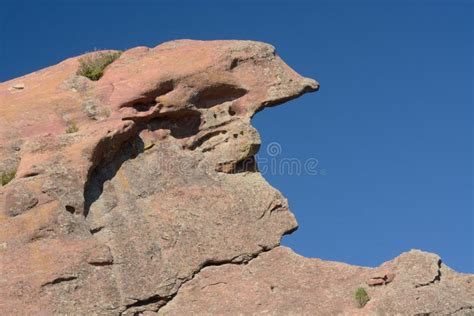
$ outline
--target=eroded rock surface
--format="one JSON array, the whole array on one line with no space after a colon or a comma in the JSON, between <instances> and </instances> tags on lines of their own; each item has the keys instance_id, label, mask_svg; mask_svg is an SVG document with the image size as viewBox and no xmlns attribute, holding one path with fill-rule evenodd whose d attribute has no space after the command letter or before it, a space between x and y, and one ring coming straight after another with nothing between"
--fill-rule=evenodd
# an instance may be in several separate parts
<instances>
[{"instance_id":1,"label":"eroded rock surface","mask_svg":"<svg viewBox=\"0 0 474 316\"><path fill-rule=\"evenodd\" d=\"M285 247L276 247L270 251L263 253L246 265L231 264L205 268L191 281L185 284L174 299L158 312L162 315L214 314L219 315L226 314L315 315L468 315L473 314L474 276L458 274L443 264L438 256L416 250L405 253L393 260L385 263L377 268L356 267L341 263L301 257ZM379 287L367 288L365 280L388 271L394 275L393 281ZM354 299L354 292L359 287L365 287L370 298L369 302L361 309Z\"/></svg>"},{"instance_id":2,"label":"eroded rock surface","mask_svg":"<svg viewBox=\"0 0 474 316\"><path fill-rule=\"evenodd\" d=\"M261 177L254 158L261 144L258 133L249 122L256 112L318 89L318 82L300 76L285 64L269 44L247 41L200 41L182 40L162 44L154 48L139 47L126 51L106 69L103 77L95 82L76 74L80 58L73 58L23 77L0 84L0 173L16 172L14 179L0 190L0 310L2 315L98 314L105 315L148 313L184 314L195 313L261 313L282 314L412 312L470 312L472 308L472 277L456 274L443 265L430 265L434 255L419 253L399 257L382 269L368 269L300 257L279 245L282 236L296 229L297 224L285 198ZM373 299L361 310L353 306L352 288L365 282L379 283L369 289ZM400 290L420 297L411 304L402 304L398 297Z\"/></svg>"}]
</instances>

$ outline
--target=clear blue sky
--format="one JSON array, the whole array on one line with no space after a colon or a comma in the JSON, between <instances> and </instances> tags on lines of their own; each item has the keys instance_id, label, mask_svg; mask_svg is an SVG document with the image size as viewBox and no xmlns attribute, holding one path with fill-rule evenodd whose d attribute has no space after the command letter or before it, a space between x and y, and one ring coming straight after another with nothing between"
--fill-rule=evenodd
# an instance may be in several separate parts
<instances>
[{"instance_id":1,"label":"clear blue sky","mask_svg":"<svg viewBox=\"0 0 474 316\"><path fill-rule=\"evenodd\" d=\"M414 247L440 254L447 264L460 271L474 272L473 243L473 1L358 1L245 1L170 1L166 2L152 1L18 1L2 0L0 4L0 82L13 78L96 48L125 49L140 45L154 46L164 41L183 38L202 39L250 39L272 43L286 62L301 74L317 79L322 84L319 92L258 114L253 121L263 137L264 146L260 157L265 157L265 146L271 142L279 142L283 150L281 157L309 158L315 156L326 175L310 176L266 175L266 179L287 197L300 225L299 230L284 239L284 244L307 256L348 262L354 264L374 266Z\"/></svg>"}]
</instances>

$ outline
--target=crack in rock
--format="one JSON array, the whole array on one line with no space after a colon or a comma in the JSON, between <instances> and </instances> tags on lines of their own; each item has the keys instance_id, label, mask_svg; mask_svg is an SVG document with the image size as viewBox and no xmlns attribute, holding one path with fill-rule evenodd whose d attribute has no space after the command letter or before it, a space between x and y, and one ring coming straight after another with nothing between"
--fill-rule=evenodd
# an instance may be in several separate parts
<instances>
[{"instance_id":1,"label":"crack in rock","mask_svg":"<svg viewBox=\"0 0 474 316\"><path fill-rule=\"evenodd\" d=\"M131 309L148 306L146 305L160 304L160 302L163 302L167 299L158 295L154 295L144 299L140 299L136 300L136 302L126 305L124 310L123 311L119 313L119 315L123 315L128 313ZM138 311L134 311L134 314L148 310L146 308ZM157 311L160 307L156 308L156 306L154 309L149 311Z\"/></svg>"},{"instance_id":2,"label":"crack in rock","mask_svg":"<svg viewBox=\"0 0 474 316\"><path fill-rule=\"evenodd\" d=\"M201 290L206 288L209 287L222 284L229 284L225 282L215 282L217 283L212 283L204 286L200 288L202 289Z\"/></svg>"},{"instance_id":3,"label":"crack in rock","mask_svg":"<svg viewBox=\"0 0 474 316\"><path fill-rule=\"evenodd\" d=\"M229 264L238 265L246 265L263 253L270 251L276 247L268 248L262 248L259 252L252 254L242 254L231 259L232 260L214 261L208 261L202 264L201 267L188 278L183 280L183 281L179 286L176 291L176 292L169 296L165 303L156 310L157 311L163 308L169 303L178 295L181 288L187 283L193 280L204 268L211 267L221 266ZM218 282L220 283L213 284L207 285L209 286L214 285L225 282ZM238 261L234 261L237 259Z\"/></svg>"},{"instance_id":4,"label":"crack in rock","mask_svg":"<svg viewBox=\"0 0 474 316\"><path fill-rule=\"evenodd\" d=\"M156 312L171 302L174 297L178 294L180 289L188 282L192 281L204 268L220 266L230 264L239 265L241 264L246 265L263 253L271 250L274 248L262 249L258 252L253 254L242 254L229 260L215 261L211 260L204 262L198 270L193 273L190 277L181 279L181 282L175 293L168 296L153 295L144 299L135 299L136 302L126 305L125 304L125 309L120 312L119 315L124 315L132 312L135 314L146 311L151 311ZM209 286L220 284L228 284L224 282L219 282L217 283L207 285ZM147 308L148 304L152 306L151 308ZM135 308L139 308L141 310L135 310Z\"/></svg>"},{"instance_id":5,"label":"crack in rock","mask_svg":"<svg viewBox=\"0 0 474 316\"><path fill-rule=\"evenodd\" d=\"M49 282L43 284L42 287L44 287L54 285L61 283L70 281L75 280L79 277L75 276L70 276L68 277L60 277L53 280Z\"/></svg>"},{"instance_id":6,"label":"crack in rock","mask_svg":"<svg viewBox=\"0 0 474 316\"><path fill-rule=\"evenodd\" d=\"M454 315L465 310L467 311L467 310L471 311L474 310L474 306L465 306L461 307L451 313L447 314L450 315Z\"/></svg>"},{"instance_id":7,"label":"crack in rock","mask_svg":"<svg viewBox=\"0 0 474 316\"><path fill-rule=\"evenodd\" d=\"M438 267L437 274L431 281L424 283L417 284L415 287L417 288L420 287L428 286L430 285L441 281L442 272L441 271L442 261L440 258L437 263Z\"/></svg>"}]
</instances>

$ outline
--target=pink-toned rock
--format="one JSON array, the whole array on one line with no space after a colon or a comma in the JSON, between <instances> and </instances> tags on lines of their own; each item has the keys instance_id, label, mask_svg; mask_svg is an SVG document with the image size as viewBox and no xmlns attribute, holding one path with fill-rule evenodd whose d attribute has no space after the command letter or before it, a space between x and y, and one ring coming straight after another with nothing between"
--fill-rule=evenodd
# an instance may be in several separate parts
<instances>
[{"instance_id":1,"label":"pink-toned rock","mask_svg":"<svg viewBox=\"0 0 474 316\"><path fill-rule=\"evenodd\" d=\"M370 279L366 281L367 285L372 286L383 285L392 282L395 277L395 275L396 274L385 271L381 271L377 276L372 276Z\"/></svg>"},{"instance_id":2,"label":"pink-toned rock","mask_svg":"<svg viewBox=\"0 0 474 316\"><path fill-rule=\"evenodd\" d=\"M393 273L387 273L387 275L386 273L384 277L385 283L386 284L387 284L393 281L395 277L395 274Z\"/></svg>"},{"instance_id":3,"label":"pink-toned rock","mask_svg":"<svg viewBox=\"0 0 474 316\"><path fill-rule=\"evenodd\" d=\"M427 314L446 315L472 315L474 294L474 276L456 273L443 264L441 265L442 277L439 282L419 288L415 287L409 280L417 277L419 271L430 267L432 263L437 264L439 257L429 253L413 250L402 255L378 268L365 268L348 265L342 263L305 258L296 254L286 247L277 247L261 254L246 265L229 264L202 269L193 279L182 286L177 295L165 306L159 310L159 315L203 315L330 315L423 315ZM359 308L354 297L355 290L362 286L369 275L379 275L388 265L404 278L394 278L391 283L381 287L365 288L370 298L368 302L363 308ZM430 278L436 278L437 273Z\"/></svg>"},{"instance_id":4,"label":"pink-toned rock","mask_svg":"<svg viewBox=\"0 0 474 316\"><path fill-rule=\"evenodd\" d=\"M370 278L370 279L366 281L367 285L372 286L382 285L386 283L385 282L383 278Z\"/></svg>"},{"instance_id":5,"label":"pink-toned rock","mask_svg":"<svg viewBox=\"0 0 474 316\"><path fill-rule=\"evenodd\" d=\"M23 90L25 87L26 86L22 83L17 83L13 85L9 88L9 91L14 92L19 90Z\"/></svg>"},{"instance_id":6,"label":"pink-toned rock","mask_svg":"<svg viewBox=\"0 0 474 316\"><path fill-rule=\"evenodd\" d=\"M315 314L328 315L444 313L463 313L473 308L472 277L456 273L445 266L436 255L413 251L373 269L301 257L279 246L281 237L298 227L284 197L259 175L254 156L259 151L260 137L249 121L256 112L318 89L316 81L298 75L279 58L271 45L249 41L200 41L182 40L162 44L154 48L139 47L126 51L106 69L102 78L96 82L77 75L80 56L0 85L0 173L16 171L15 179L0 189L0 315L70 315L237 314ZM381 279L385 285L367 289L371 299L364 309L357 309L353 296L355 289L371 278Z\"/></svg>"},{"instance_id":7,"label":"pink-toned rock","mask_svg":"<svg viewBox=\"0 0 474 316\"><path fill-rule=\"evenodd\" d=\"M0 190L0 309L3 315L18 314L127 314L157 310L176 293L180 286L204 266L225 262L246 262L262 251L278 246L282 235L295 229L297 224L281 194L266 183L259 173L241 168L232 175L215 171L217 165L226 164L235 172L240 162L253 156L260 145L259 135L250 124L250 119L257 111L317 89L317 83L294 72L276 55L273 47L267 44L248 41L197 41L183 40L163 44L151 49L142 47L129 50L108 67L100 80L93 81L77 75L80 56L32 74L0 84L0 172L17 171L14 179ZM279 206L268 215L267 208L275 203Z\"/></svg>"}]
</instances>

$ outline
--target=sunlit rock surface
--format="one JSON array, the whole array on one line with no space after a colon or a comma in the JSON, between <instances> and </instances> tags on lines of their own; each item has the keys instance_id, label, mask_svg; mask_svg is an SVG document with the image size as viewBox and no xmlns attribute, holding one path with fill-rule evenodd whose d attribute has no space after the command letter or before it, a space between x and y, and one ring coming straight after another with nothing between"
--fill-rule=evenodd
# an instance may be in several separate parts
<instances>
[{"instance_id":1,"label":"sunlit rock surface","mask_svg":"<svg viewBox=\"0 0 474 316\"><path fill-rule=\"evenodd\" d=\"M254 158L260 147L259 133L250 125L250 118L263 108L276 105L318 89L317 81L300 76L280 59L271 45L249 41L200 41L182 40L165 43L154 48L139 47L126 51L108 67L100 80L92 81L77 74L80 57L72 58L52 67L0 84L0 173L15 173L13 180L0 189L0 308L2 315L96 314L107 315L150 313L179 314L329 314L469 314L474 306L473 277L451 271L434 254L412 251L374 269L300 257L287 248L279 247L281 237L298 227L285 198L261 177ZM366 287L371 299L363 308L357 307L353 294L358 286Z\"/></svg>"}]
</instances>

